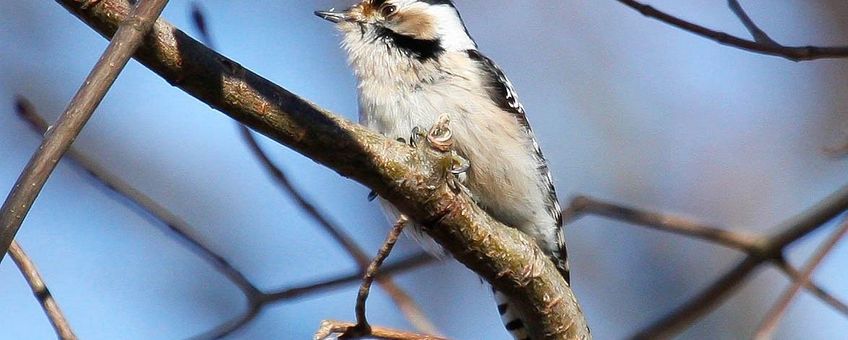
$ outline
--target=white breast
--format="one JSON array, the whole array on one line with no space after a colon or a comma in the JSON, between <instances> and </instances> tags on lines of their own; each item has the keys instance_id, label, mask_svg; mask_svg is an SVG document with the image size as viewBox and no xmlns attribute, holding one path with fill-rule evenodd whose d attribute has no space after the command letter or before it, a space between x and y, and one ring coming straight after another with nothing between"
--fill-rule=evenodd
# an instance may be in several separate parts
<instances>
[{"instance_id":1,"label":"white breast","mask_svg":"<svg viewBox=\"0 0 848 340\"><path fill-rule=\"evenodd\" d=\"M363 44L346 39L345 43L351 63L359 81L360 123L389 137L408 139L414 127L429 129L443 113L449 115L457 151L471 163L466 184L477 202L497 219L534 237L544 249L557 249L557 223L547 210L545 201L548 190L541 177L532 138L519 123L513 114L502 110L489 98L483 87L483 74L465 52L446 52L436 61L422 62L404 55L387 53L385 47L378 44ZM348 39L364 38L347 35Z\"/></svg>"}]
</instances>

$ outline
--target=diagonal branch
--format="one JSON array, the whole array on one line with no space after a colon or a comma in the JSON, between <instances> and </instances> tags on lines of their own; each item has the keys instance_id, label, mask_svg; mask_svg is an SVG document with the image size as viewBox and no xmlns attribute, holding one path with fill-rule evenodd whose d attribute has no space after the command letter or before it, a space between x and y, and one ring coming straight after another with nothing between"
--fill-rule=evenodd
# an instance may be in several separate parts
<instances>
[{"instance_id":1,"label":"diagonal branch","mask_svg":"<svg viewBox=\"0 0 848 340\"><path fill-rule=\"evenodd\" d=\"M335 289L358 282L361 278L361 270L339 277L325 279L320 281L282 290L263 292L251 282L237 269L219 254L193 235L193 231L198 229L190 225L184 220L83 153L72 146L67 153L68 158L114 193L120 195L145 212L157 222L162 223L177 240L186 245L188 249L207 262L239 288L248 300L248 311L234 320L230 321L199 337L203 339L222 337L231 333L254 319L266 305L286 301ZM32 130L40 135L47 131L47 122L39 116L33 105L26 98L18 96L15 101L17 114L25 121ZM425 253L420 253L384 267L383 272L387 274L404 272L435 262L435 258Z\"/></svg>"},{"instance_id":2,"label":"diagonal branch","mask_svg":"<svg viewBox=\"0 0 848 340\"><path fill-rule=\"evenodd\" d=\"M401 216L397 221L391 230L384 244L379 251L376 257L372 260L367 269L361 283L357 296L355 308L357 324L354 328L345 333L348 336L353 336L366 335L371 333L371 325L367 322L366 307L366 302L369 295L371 286L374 280L377 276L379 270L385 260L389 255L408 221L406 217Z\"/></svg>"},{"instance_id":3,"label":"diagonal branch","mask_svg":"<svg viewBox=\"0 0 848 340\"><path fill-rule=\"evenodd\" d=\"M779 300L767 314L762 324L755 334L755 339L770 339L782 316L787 311L790 304L802 287L810 282L812 274L836 245L848 232L848 222L843 222L836 232L823 243L804 267L798 280L795 280L791 287L781 296Z\"/></svg>"},{"instance_id":4,"label":"diagonal branch","mask_svg":"<svg viewBox=\"0 0 848 340\"><path fill-rule=\"evenodd\" d=\"M534 242L525 235L494 220L462 192L454 191L444 180L450 175L443 162L445 156L432 151L421 151L385 137L330 113L272 83L202 45L163 20L159 20L143 46L138 51L135 57L143 64L176 86L253 129L325 166L372 189L411 219L425 226L425 232L452 254L456 259L491 283L500 291L508 295L527 324L528 330L534 337L589 338L588 326L573 291ZM104 35L112 36L119 22L129 14L129 5L123 0L102 0L86 8L75 0L56 0L63 6Z\"/></svg>"},{"instance_id":5,"label":"diagonal branch","mask_svg":"<svg viewBox=\"0 0 848 340\"><path fill-rule=\"evenodd\" d=\"M342 228L330 220L330 218L320 211L314 203L307 199L305 195L297 189L283 170L273 162L260 146L253 133L242 124L236 123L243 139L247 144L249 149L272 178L297 205L303 211L319 224L354 260L362 271L366 271L369 265L370 260L368 256ZM408 320L421 331L433 334L439 333L436 328L413 299L389 277L379 277L378 282L395 303ZM197 2L192 2L192 20L207 46L214 48L214 44L204 15Z\"/></svg>"},{"instance_id":6,"label":"diagonal branch","mask_svg":"<svg viewBox=\"0 0 848 340\"><path fill-rule=\"evenodd\" d=\"M143 0L120 25L111 42L65 111L59 118L53 128L46 135L41 145L33 155L0 209L0 262L3 258L28 212L59 160L71 145L89 119L137 48L141 45L143 37L150 29L167 3L167 0Z\"/></svg>"},{"instance_id":7,"label":"diagonal branch","mask_svg":"<svg viewBox=\"0 0 848 340\"><path fill-rule=\"evenodd\" d=\"M821 287L810 279L803 285L811 293L836 310L848 317L848 304L846 304ZM802 275L798 270L790 265L785 260L774 262L793 282L801 281Z\"/></svg>"},{"instance_id":8,"label":"diagonal branch","mask_svg":"<svg viewBox=\"0 0 848 340\"><path fill-rule=\"evenodd\" d=\"M802 282L800 273L789 264L782 255L783 249L794 241L821 227L839 212L848 208L845 201L848 196L847 186L833 194L801 214L777 227L781 232L770 238L758 235L751 235L703 224L681 217L636 209L598 200L587 196L577 196L563 212L564 220L570 223L586 215L596 215L626 222L653 229L701 239L745 252L748 256L733 269L721 277L695 297L654 325L638 334L636 338L668 337L691 324L717 306L735 290L761 265L768 262L777 266L794 282ZM848 315L848 306L811 281L806 281L802 286L841 313Z\"/></svg>"},{"instance_id":9,"label":"diagonal branch","mask_svg":"<svg viewBox=\"0 0 848 340\"><path fill-rule=\"evenodd\" d=\"M148 216L167 227L169 231L168 235L173 235L191 251L210 264L232 282L248 297L256 296L261 293L259 289L247 279L245 275L238 270L225 259L193 235L193 231L198 229L193 227L187 222L142 192L83 153L72 147L67 152L67 156L79 166L104 185L110 190L126 198L136 206L146 212ZM47 122L39 116L32 104L26 98L18 96L16 100L16 107L18 115L26 121L31 129L40 134L46 133L47 127Z\"/></svg>"},{"instance_id":10,"label":"diagonal branch","mask_svg":"<svg viewBox=\"0 0 848 340\"><path fill-rule=\"evenodd\" d=\"M728 0L728 5L734 14L746 28L754 39L755 42L768 46L780 46L780 44L775 41L755 23L753 21L742 7L738 0Z\"/></svg>"},{"instance_id":11,"label":"diagonal branch","mask_svg":"<svg viewBox=\"0 0 848 340\"><path fill-rule=\"evenodd\" d=\"M646 211L605 202L586 196L579 196L574 198L568 208L562 212L566 222L575 220L586 214L596 215L627 222L657 230L679 234L685 236L701 239L745 252L753 252L758 251L758 246L759 237L703 224L680 217Z\"/></svg>"},{"instance_id":12,"label":"diagonal branch","mask_svg":"<svg viewBox=\"0 0 848 340\"><path fill-rule=\"evenodd\" d=\"M677 28L703 37L721 44L730 46L755 53L781 57L793 61L805 61L818 59L841 58L848 58L848 46L825 47L815 46L785 46L778 44L771 44L762 41L763 36L755 32L760 31L746 15L740 15L744 10L737 14L749 30L757 28L751 33L761 41L754 41L742 38L708 28L676 17L635 0L615 0L620 3L633 9L645 16L653 18ZM733 0L729 0L733 9Z\"/></svg>"},{"instance_id":13,"label":"diagonal branch","mask_svg":"<svg viewBox=\"0 0 848 340\"><path fill-rule=\"evenodd\" d=\"M73 340L77 339L68 322L43 280L34 264L17 242L13 241L9 249L10 256L17 266L31 288L34 295L40 304L52 325L59 339L66 340Z\"/></svg>"}]
</instances>

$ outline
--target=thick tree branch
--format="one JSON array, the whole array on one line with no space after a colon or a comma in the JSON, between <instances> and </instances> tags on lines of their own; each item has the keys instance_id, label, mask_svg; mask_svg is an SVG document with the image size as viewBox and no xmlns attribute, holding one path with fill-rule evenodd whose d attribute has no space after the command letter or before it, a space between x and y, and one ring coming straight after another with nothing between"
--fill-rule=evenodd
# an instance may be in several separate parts
<instances>
[{"instance_id":1,"label":"thick tree branch","mask_svg":"<svg viewBox=\"0 0 848 340\"><path fill-rule=\"evenodd\" d=\"M54 329L58 338L64 340L75 340L77 338L54 298L48 289L37 269L34 264L17 242L13 241L9 249L10 256L17 266L24 277L48 318Z\"/></svg>"},{"instance_id":2,"label":"thick tree branch","mask_svg":"<svg viewBox=\"0 0 848 340\"><path fill-rule=\"evenodd\" d=\"M56 165L81 131L120 73L168 2L167 0L144 0L121 22L116 24L120 26L106 49L65 111L59 118L53 128L46 135L41 145L34 154L16 182L0 210L0 262L3 258L28 212ZM85 4L77 2L81 7Z\"/></svg>"},{"instance_id":3,"label":"thick tree branch","mask_svg":"<svg viewBox=\"0 0 848 340\"><path fill-rule=\"evenodd\" d=\"M275 164L259 144L253 132L248 128L240 123L236 123L241 136L252 153L271 177L296 204L303 211L314 220L347 252L362 271L366 271L370 261L364 250L347 234L312 202L294 185L282 168ZM438 332L434 324L429 320L415 301L399 286L388 276L378 277L378 283L393 300L396 305L410 322L422 332L434 334ZM197 2L193 2L191 13L192 21L199 32L202 40L208 47L216 49L204 14Z\"/></svg>"},{"instance_id":4,"label":"thick tree branch","mask_svg":"<svg viewBox=\"0 0 848 340\"><path fill-rule=\"evenodd\" d=\"M676 17L635 0L616 0L620 3L636 10L645 16L653 18L670 25L725 45L756 53L781 57L793 61L805 61L818 59L839 58L848 58L848 46L827 47L813 46L785 46L778 44L772 40L754 24L735 0L728 0L731 8L755 38L755 41L742 38L708 28Z\"/></svg>"},{"instance_id":5,"label":"thick tree branch","mask_svg":"<svg viewBox=\"0 0 848 340\"><path fill-rule=\"evenodd\" d=\"M536 338L589 338L588 327L572 290L537 246L523 234L494 220L464 194L453 190L444 182L448 174L440 156L414 149L334 115L302 99L207 48L163 20L159 20L135 57L145 65L174 85L257 131L330 168L367 186L395 205L406 215L425 226L425 231L460 261L510 297L526 321L528 329ZM120 0L102 0L88 7L75 0L57 0L64 6L88 24L106 36L112 36L119 22L129 14L128 2Z\"/></svg>"},{"instance_id":6,"label":"thick tree branch","mask_svg":"<svg viewBox=\"0 0 848 340\"><path fill-rule=\"evenodd\" d=\"M248 312L199 337L204 339L221 337L231 333L254 319L267 305L339 288L358 282L361 278L362 270L340 277L334 277L292 288L267 292L263 292L227 260L193 234L197 229L181 218L89 157L72 146L66 153L67 157L83 170L101 183L112 192L123 197L130 207L139 208L155 221L167 227L168 235L173 237L237 286L247 298ZM18 96L15 101L17 114L26 122L31 129L40 135L46 132L48 125L26 98ZM435 262L435 258L425 253L420 253L383 268L382 272L387 274L411 270ZM377 279L382 279L385 275L379 275Z\"/></svg>"}]
</instances>

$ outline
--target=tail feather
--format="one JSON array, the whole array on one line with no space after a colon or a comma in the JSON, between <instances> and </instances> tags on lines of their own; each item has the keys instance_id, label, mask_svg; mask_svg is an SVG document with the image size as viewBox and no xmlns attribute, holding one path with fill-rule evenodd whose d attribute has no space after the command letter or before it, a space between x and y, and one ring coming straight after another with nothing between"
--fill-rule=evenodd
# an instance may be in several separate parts
<instances>
[{"instance_id":1,"label":"tail feather","mask_svg":"<svg viewBox=\"0 0 848 340\"><path fill-rule=\"evenodd\" d=\"M531 339L526 329L525 323L518 315L517 311L513 308L507 296L500 292L493 289L495 299L498 305L498 311L506 329L516 340L529 340Z\"/></svg>"}]
</instances>

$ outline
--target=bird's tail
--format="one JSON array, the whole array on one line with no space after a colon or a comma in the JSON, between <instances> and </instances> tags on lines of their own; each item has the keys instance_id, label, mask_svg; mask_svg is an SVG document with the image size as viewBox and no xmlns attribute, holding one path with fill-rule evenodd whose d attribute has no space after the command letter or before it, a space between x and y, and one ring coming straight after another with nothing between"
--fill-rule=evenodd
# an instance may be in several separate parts
<instances>
[{"instance_id":1,"label":"bird's tail","mask_svg":"<svg viewBox=\"0 0 848 340\"><path fill-rule=\"evenodd\" d=\"M530 340L530 337L526 329L524 321L518 315L517 311L511 303L506 295L498 291L493 288L494 298L497 304L498 311L506 329L516 340Z\"/></svg>"}]
</instances>

